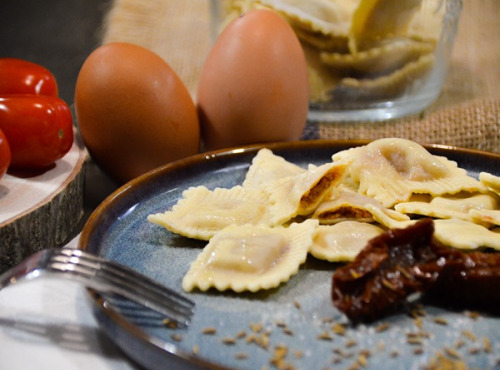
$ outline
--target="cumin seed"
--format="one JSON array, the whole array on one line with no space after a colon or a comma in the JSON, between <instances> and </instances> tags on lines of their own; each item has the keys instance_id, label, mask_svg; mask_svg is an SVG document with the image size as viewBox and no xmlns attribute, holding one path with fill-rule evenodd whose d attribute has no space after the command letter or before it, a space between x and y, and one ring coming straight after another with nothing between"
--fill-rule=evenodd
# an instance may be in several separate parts
<instances>
[{"instance_id":1,"label":"cumin seed","mask_svg":"<svg viewBox=\"0 0 500 370\"><path fill-rule=\"evenodd\" d=\"M411 345L422 345L422 341L419 337L415 337L411 336L413 337L407 337L407 343Z\"/></svg>"},{"instance_id":2,"label":"cumin seed","mask_svg":"<svg viewBox=\"0 0 500 370\"><path fill-rule=\"evenodd\" d=\"M208 327L204 328L201 332L202 334L207 335L215 335L217 331L218 330L214 327Z\"/></svg>"},{"instance_id":3,"label":"cumin seed","mask_svg":"<svg viewBox=\"0 0 500 370\"><path fill-rule=\"evenodd\" d=\"M366 367L368 364L368 360L366 356L362 354L359 354L357 361L362 367Z\"/></svg>"},{"instance_id":4,"label":"cumin seed","mask_svg":"<svg viewBox=\"0 0 500 370\"><path fill-rule=\"evenodd\" d=\"M479 353L480 351L481 350L477 347L472 347L474 348L469 349L468 353L471 355L475 355Z\"/></svg>"},{"instance_id":5,"label":"cumin seed","mask_svg":"<svg viewBox=\"0 0 500 370\"><path fill-rule=\"evenodd\" d=\"M444 350L447 355L452 358L457 359L461 359L461 357L459 353L455 350L451 348L447 347L444 347Z\"/></svg>"},{"instance_id":6,"label":"cumin seed","mask_svg":"<svg viewBox=\"0 0 500 370\"><path fill-rule=\"evenodd\" d=\"M350 339L348 340L347 340L345 344L346 348L350 348L353 347L357 345L357 343L354 339Z\"/></svg>"},{"instance_id":7,"label":"cumin seed","mask_svg":"<svg viewBox=\"0 0 500 370\"><path fill-rule=\"evenodd\" d=\"M175 321L168 318L166 318L162 320L162 324L166 327L173 329L179 328L178 327L178 323Z\"/></svg>"},{"instance_id":8,"label":"cumin seed","mask_svg":"<svg viewBox=\"0 0 500 370\"><path fill-rule=\"evenodd\" d=\"M248 359L249 355L247 353L243 352L240 352L235 354L235 358L238 360L243 360Z\"/></svg>"},{"instance_id":9,"label":"cumin seed","mask_svg":"<svg viewBox=\"0 0 500 370\"><path fill-rule=\"evenodd\" d=\"M442 325L448 325L448 323L446 319L439 317L435 317L433 321L437 324Z\"/></svg>"},{"instance_id":10,"label":"cumin seed","mask_svg":"<svg viewBox=\"0 0 500 370\"><path fill-rule=\"evenodd\" d=\"M333 340L333 339L330 334L326 331L323 332L317 336L317 339L322 340L329 341Z\"/></svg>"},{"instance_id":11,"label":"cumin seed","mask_svg":"<svg viewBox=\"0 0 500 370\"><path fill-rule=\"evenodd\" d=\"M345 325L338 323L334 323L331 328L334 334L341 335L341 336L345 335L346 331L346 329Z\"/></svg>"},{"instance_id":12,"label":"cumin seed","mask_svg":"<svg viewBox=\"0 0 500 370\"><path fill-rule=\"evenodd\" d=\"M480 316L479 312L475 311L466 311L464 312L465 316L466 316L474 320L478 319Z\"/></svg>"},{"instance_id":13,"label":"cumin seed","mask_svg":"<svg viewBox=\"0 0 500 370\"><path fill-rule=\"evenodd\" d=\"M250 328L253 332L258 333L262 330L262 322L258 322L260 323L250 323Z\"/></svg>"},{"instance_id":14,"label":"cumin seed","mask_svg":"<svg viewBox=\"0 0 500 370\"><path fill-rule=\"evenodd\" d=\"M192 353L196 355L198 355L200 351L200 350L199 346L195 344L196 345L193 345L192 349Z\"/></svg>"},{"instance_id":15,"label":"cumin seed","mask_svg":"<svg viewBox=\"0 0 500 370\"><path fill-rule=\"evenodd\" d=\"M390 324L386 322L385 322L376 326L375 331L378 332L383 332L390 328Z\"/></svg>"},{"instance_id":16,"label":"cumin seed","mask_svg":"<svg viewBox=\"0 0 500 370\"><path fill-rule=\"evenodd\" d=\"M491 348L492 350L491 343L491 342L489 338L487 337L483 337L483 348L484 352L489 353L491 353Z\"/></svg>"},{"instance_id":17,"label":"cumin seed","mask_svg":"<svg viewBox=\"0 0 500 370\"><path fill-rule=\"evenodd\" d=\"M230 337L226 337L221 340L222 343L226 345L232 345L236 344L236 340L235 339Z\"/></svg>"},{"instance_id":18,"label":"cumin seed","mask_svg":"<svg viewBox=\"0 0 500 370\"><path fill-rule=\"evenodd\" d=\"M477 340L477 338L474 333L471 332L467 330L463 330L461 333L467 338L472 341L473 341L473 342Z\"/></svg>"},{"instance_id":19,"label":"cumin seed","mask_svg":"<svg viewBox=\"0 0 500 370\"><path fill-rule=\"evenodd\" d=\"M170 335L171 339L177 342L181 342L182 340L182 336L179 334L174 334L176 333Z\"/></svg>"},{"instance_id":20,"label":"cumin seed","mask_svg":"<svg viewBox=\"0 0 500 370\"><path fill-rule=\"evenodd\" d=\"M413 352L413 354L418 355L420 355L424 353L423 349L421 348L416 348Z\"/></svg>"}]
</instances>

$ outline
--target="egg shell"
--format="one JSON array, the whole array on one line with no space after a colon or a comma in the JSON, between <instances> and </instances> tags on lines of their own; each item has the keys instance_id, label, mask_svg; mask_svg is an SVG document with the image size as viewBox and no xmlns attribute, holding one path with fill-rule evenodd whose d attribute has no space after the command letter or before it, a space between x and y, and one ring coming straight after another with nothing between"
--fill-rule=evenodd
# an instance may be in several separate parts
<instances>
[{"instance_id":1,"label":"egg shell","mask_svg":"<svg viewBox=\"0 0 500 370\"><path fill-rule=\"evenodd\" d=\"M77 79L75 90L75 105L76 119L84 142L91 156L103 170L119 183L123 183L159 166L194 154L199 152L200 132L196 109L192 98L187 89L173 69L158 55L149 49L129 43L116 42L100 46L89 55L82 66Z\"/></svg>"},{"instance_id":2,"label":"egg shell","mask_svg":"<svg viewBox=\"0 0 500 370\"><path fill-rule=\"evenodd\" d=\"M278 14L270 10L258 9L243 14L228 25L219 36L206 59L201 72L197 94L197 105L204 144L207 149L216 149L233 146L274 141L292 141L300 138L306 123L309 104L309 91L307 66L303 50L291 26Z\"/></svg>"}]
</instances>

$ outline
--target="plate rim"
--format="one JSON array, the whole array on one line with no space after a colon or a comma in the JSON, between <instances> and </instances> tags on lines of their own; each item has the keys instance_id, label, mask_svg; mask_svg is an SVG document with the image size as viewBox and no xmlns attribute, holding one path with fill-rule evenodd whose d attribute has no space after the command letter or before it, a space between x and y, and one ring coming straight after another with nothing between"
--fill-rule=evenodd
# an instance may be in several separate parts
<instances>
[{"instance_id":1,"label":"plate rim","mask_svg":"<svg viewBox=\"0 0 500 370\"><path fill-rule=\"evenodd\" d=\"M105 210L135 189L160 176L177 168L189 167L194 164L212 161L225 156L246 155L264 148L272 150L302 150L310 148L333 147L341 147L345 146L352 147L365 145L375 140L356 139L352 140L338 140L323 139L319 140L307 140L299 141L266 143L234 147L204 152L161 166L125 183L105 198L91 214L84 225L77 245L78 249L87 250L92 233L97 228ZM130 322L121 314L105 303L103 296L91 288L86 288L87 296L91 304L96 318L101 328L104 326L96 312L109 319L117 325L119 329L124 331L138 340L142 341L144 345L152 345L154 350L158 350L167 356L173 356L193 366L215 369L229 369L223 365L196 355L182 349L173 343L164 340L149 334L136 325ZM485 156L494 158L500 162L500 153L488 152L476 149L440 144L420 144L428 150L459 153L471 156ZM145 366L143 358L135 358L122 347L125 353L139 363ZM113 341L121 347L115 338L111 337Z\"/></svg>"}]
</instances>

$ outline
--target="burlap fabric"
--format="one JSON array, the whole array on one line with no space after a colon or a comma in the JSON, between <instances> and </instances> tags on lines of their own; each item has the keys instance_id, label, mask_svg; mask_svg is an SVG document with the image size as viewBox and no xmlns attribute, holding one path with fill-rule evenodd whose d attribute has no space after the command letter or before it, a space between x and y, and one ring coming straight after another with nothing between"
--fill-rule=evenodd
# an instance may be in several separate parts
<instances>
[{"instance_id":1,"label":"burlap fabric","mask_svg":"<svg viewBox=\"0 0 500 370\"><path fill-rule=\"evenodd\" d=\"M447 80L440 96L431 106L419 115L386 122L330 123L308 123L303 139L372 139L384 137L404 137L423 143L433 143L477 149L500 153L500 17L500 0L465 0ZM211 44L211 0L115 0L103 26L102 43L113 41L132 42L152 49L165 59L177 72L194 97L202 64Z\"/></svg>"}]
</instances>

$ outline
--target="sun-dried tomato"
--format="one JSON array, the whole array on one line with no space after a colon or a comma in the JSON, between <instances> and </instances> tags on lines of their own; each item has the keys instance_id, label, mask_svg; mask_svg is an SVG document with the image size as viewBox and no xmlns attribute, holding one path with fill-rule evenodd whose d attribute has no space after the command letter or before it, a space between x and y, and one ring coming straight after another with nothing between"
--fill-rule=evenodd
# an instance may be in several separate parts
<instances>
[{"instance_id":1,"label":"sun-dried tomato","mask_svg":"<svg viewBox=\"0 0 500 370\"><path fill-rule=\"evenodd\" d=\"M434 226L432 219L424 219L404 229L392 229L371 240L354 261L336 270L332 279L332 299L335 306L353 321L369 321L374 320L399 308L407 301L408 297L415 293L428 293L427 296L446 300L450 303L460 303L467 307L498 307L500 300L500 292L496 288L500 283L500 254L479 252L467 253L440 244L433 238Z\"/></svg>"}]
</instances>

